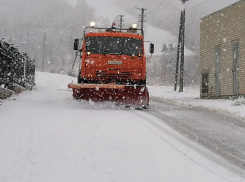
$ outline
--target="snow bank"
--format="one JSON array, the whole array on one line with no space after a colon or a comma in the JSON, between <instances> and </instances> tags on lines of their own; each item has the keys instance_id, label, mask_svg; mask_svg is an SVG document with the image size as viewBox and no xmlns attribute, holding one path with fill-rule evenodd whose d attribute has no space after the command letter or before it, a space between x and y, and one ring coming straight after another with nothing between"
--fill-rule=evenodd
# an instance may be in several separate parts
<instances>
[{"instance_id":1,"label":"snow bank","mask_svg":"<svg viewBox=\"0 0 245 182\"><path fill-rule=\"evenodd\" d=\"M149 92L151 97L155 97L163 99L179 105L191 106L202 107L215 111L219 112L232 114L237 117L244 118L245 118L245 100L244 98L234 99L236 100L218 99L213 100L209 99L200 99L200 94L199 87L190 87L184 88L184 92L173 92L174 88L170 86L149 86Z\"/></svg>"}]
</instances>

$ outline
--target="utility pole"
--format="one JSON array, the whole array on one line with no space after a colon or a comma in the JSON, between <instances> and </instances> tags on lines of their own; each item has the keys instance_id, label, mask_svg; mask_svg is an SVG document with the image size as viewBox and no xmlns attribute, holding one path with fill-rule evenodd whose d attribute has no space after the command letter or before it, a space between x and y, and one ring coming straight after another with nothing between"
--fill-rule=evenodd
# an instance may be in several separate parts
<instances>
[{"instance_id":1,"label":"utility pole","mask_svg":"<svg viewBox=\"0 0 245 182\"><path fill-rule=\"evenodd\" d=\"M26 77L26 59L24 59L24 71L23 76L24 74L23 79L25 83ZM26 55L26 52L25 53ZM26 58L26 57L25 56L25 58Z\"/></svg>"},{"instance_id":2,"label":"utility pole","mask_svg":"<svg viewBox=\"0 0 245 182\"><path fill-rule=\"evenodd\" d=\"M52 46L50 46L49 53L49 61L50 67L49 65L50 68L51 73L52 72L53 66L53 59L52 50Z\"/></svg>"},{"instance_id":3,"label":"utility pole","mask_svg":"<svg viewBox=\"0 0 245 182\"><path fill-rule=\"evenodd\" d=\"M144 38L144 30L143 32L144 25L145 20L146 22L145 17L146 17L145 12L146 9L143 8L139 9L141 8L136 8L140 10L141 10L141 15L139 17L139 21L141 24L142 35Z\"/></svg>"},{"instance_id":4,"label":"utility pole","mask_svg":"<svg viewBox=\"0 0 245 182\"><path fill-rule=\"evenodd\" d=\"M179 34L178 41L177 52L177 56L176 67L175 78L174 91L178 90L177 89L178 82L179 66L180 51L181 47L182 37L181 31L182 33L182 15L181 13L180 21Z\"/></svg>"},{"instance_id":5,"label":"utility pole","mask_svg":"<svg viewBox=\"0 0 245 182\"><path fill-rule=\"evenodd\" d=\"M30 56L30 26L28 24L28 56Z\"/></svg>"},{"instance_id":6,"label":"utility pole","mask_svg":"<svg viewBox=\"0 0 245 182\"><path fill-rule=\"evenodd\" d=\"M44 39L43 50L42 63L42 73L44 70L44 59L45 53L46 39L46 32L44 32Z\"/></svg>"},{"instance_id":7,"label":"utility pole","mask_svg":"<svg viewBox=\"0 0 245 182\"><path fill-rule=\"evenodd\" d=\"M184 80L184 55L185 39L185 11L186 10L182 11L182 33L181 31L182 36L181 49L181 54L180 69L180 85L179 92L183 92Z\"/></svg>"},{"instance_id":8,"label":"utility pole","mask_svg":"<svg viewBox=\"0 0 245 182\"><path fill-rule=\"evenodd\" d=\"M180 63L180 85L179 92L183 92L184 72L184 56L185 38L185 7L184 10L181 11L180 25L179 34L178 45L177 54L176 67L175 80L174 91L178 90L177 89L178 78L179 62L179 58L181 58ZM189 1L187 0L180 0L184 5L186 1ZM181 53L181 57L180 55Z\"/></svg>"},{"instance_id":9,"label":"utility pole","mask_svg":"<svg viewBox=\"0 0 245 182\"><path fill-rule=\"evenodd\" d=\"M122 30L123 22L124 20L123 19L124 15L119 15L119 21L120 33Z\"/></svg>"}]
</instances>

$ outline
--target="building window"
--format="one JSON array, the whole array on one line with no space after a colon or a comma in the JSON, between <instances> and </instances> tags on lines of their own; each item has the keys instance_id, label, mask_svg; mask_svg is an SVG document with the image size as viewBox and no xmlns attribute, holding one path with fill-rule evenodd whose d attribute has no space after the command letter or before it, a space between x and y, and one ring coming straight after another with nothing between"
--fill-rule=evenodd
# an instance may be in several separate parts
<instances>
[{"instance_id":1,"label":"building window","mask_svg":"<svg viewBox=\"0 0 245 182\"><path fill-rule=\"evenodd\" d=\"M207 94L208 93L208 89L209 77L209 73L202 73L202 94Z\"/></svg>"}]
</instances>

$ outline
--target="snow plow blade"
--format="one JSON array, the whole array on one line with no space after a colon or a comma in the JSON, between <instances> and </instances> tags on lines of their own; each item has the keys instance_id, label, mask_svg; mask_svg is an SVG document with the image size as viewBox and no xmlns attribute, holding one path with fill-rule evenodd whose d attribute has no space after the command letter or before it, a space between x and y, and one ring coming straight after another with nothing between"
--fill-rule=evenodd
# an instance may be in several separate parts
<instances>
[{"instance_id":1,"label":"snow plow blade","mask_svg":"<svg viewBox=\"0 0 245 182\"><path fill-rule=\"evenodd\" d=\"M143 108L147 108L149 104L149 95L148 90L146 86L134 86L110 84L72 84L72 83L68 85L68 87L73 89L73 97L76 99L91 100L95 102L99 102L110 101L115 103L115 104L127 106L134 106Z\"/></svg>"}]
</instances>

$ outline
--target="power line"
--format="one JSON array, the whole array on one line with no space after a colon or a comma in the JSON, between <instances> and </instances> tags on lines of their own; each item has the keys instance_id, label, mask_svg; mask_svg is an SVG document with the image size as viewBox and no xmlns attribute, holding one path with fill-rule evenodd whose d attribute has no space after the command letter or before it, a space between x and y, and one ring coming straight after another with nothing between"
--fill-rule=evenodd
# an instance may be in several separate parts
<instances>
[{"instance_id":1,"label":"power line","mask_svg":"<svg viewBox=\"0 0 245 182\"><path fill-rule=\"evenodd\" d=\"M165 1L164 1L161 3L149 12L150 13L144 14L147 15L151 13L161 6ZM129 19L124 19L127 20L133 20L138 18L131 18ZM137 9L139 9L138 7Z\"/></svg>"},{"instance_id":2,"label":"power line","mask_svg":"<svg viewBox=\"0 0 245 182\"><path fill-rule=\"evenodd\" d=\"M195 6L185 9L188 10L193 9L207 3L208 2L212 0L208 0L204 2Z\"/></svg>"},{"instance_id":3,"label":"power line","mask_svg":"<svg viewBox=\"0 0 245 182\"><path fill-rule=\"evenodd\" d=\"M148 13L145 15L147 15L154 11L166 1L164 1L161 3L155 8ZM128 19L124 19L127 20L134 20L138 18L130 18ZM163 10L169 7L169 6L166 7L162 9Z\"/></svg>"},{"instance_id":4,"label":"power line","mask_svg":"<svg viewBox=\"0 0 245 182\"><path fill-rule=\"evenodd\" d=\"M161 20L156 22L156 23L163 22L163 21L171 18L178 14L180 14L178 13L182 11L179 11L175 13L170 16L165 18Z\"/></svg>"},{"instance_id":5,"label":"power line","mask_svg":"<svg viewBox=\"0 0 245 182\"><path fill-rule=\"evenodd\" d=\"M178 11L178 12L174 14L167 18L161 20L155 23L162 22L164 20L168 19L178 14L180 11ZM168 8L168 7L172 5L171 3L167 6L166 6L162 9L160 10L162 11Z\"/></svg>"},{"instance_id":6,"label":"power line","mask_svg":"<svg viewBox=\"0 0 245 182\"><path fill-rule=\"evenodd\" d=\"M172 17L173 17L182 11L180 11L179 9L179 11L173 14L172 15L161 20L156 22L157 23L158 23L171 18ZM208 2L212 0L208 0L204 2L192 7L186 9L186 10L190 10L198 7L202 5L207 3Z\"/></svg>"},{"instance_id":7,"label":"power line","mask_svg":"<svg viewBox=\"0 0 245 182\"><path fill-rule=\"evenodd\" d=\"M164 1L161 3L148 13L146 15L150 14L151 13L161 6L165 1Z\"/></svg>"}]
</instances>

